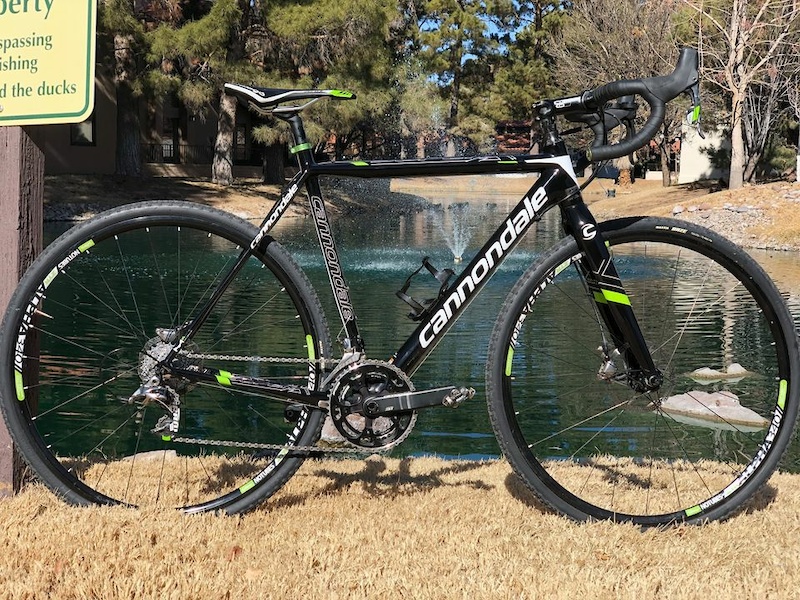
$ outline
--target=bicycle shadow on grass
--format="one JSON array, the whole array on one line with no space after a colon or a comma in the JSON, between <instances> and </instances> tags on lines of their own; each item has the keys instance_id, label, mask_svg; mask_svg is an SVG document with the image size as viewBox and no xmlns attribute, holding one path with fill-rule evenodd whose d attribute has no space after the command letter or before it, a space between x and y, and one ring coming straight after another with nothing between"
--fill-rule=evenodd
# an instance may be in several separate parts
<instances>
[{"instance_id":1,"label":"bicycle shadow on grass","mask_svg":"<svg viewBox=\"0 0 800 600\"><path fill-rule=\"evenodd\" d=\"M512 497L527 506L546 513L556 514L556 511L545 504L531 491L515 473L511 472L505 477L505 486ZM765 510L776 501L778 494L777 488L767 483L736 511L732 516L757 513Z\"/></svg>"},{"instance_id":2,"label":"bicycle shadow on grass","mask_svg":"<svg viewBox=\"0 0 800 600\"><path fill-rule=\"evenodd\" d=\"M264 507L268 510L289 507L303 503L310 498L344 493L354 485L359 485L363 494L369 497L389 499L423 493L439 488L448 487L467 487L477 490L491 490L496 487L478 478L454 481L447 481L447 476L470 472L483 467L485 463L475 462L461 462L446 465L440 468L414 474L410 471L414 458L408 457L401 459L397 468L390 468L383 459L373 457L364 461L362 469L355 473L346 473L327 468L319 468L312 471L308 476L329 480L319 485L314 485L312 489L304 493L284 493L277 495Z\"/></svg>"}]
</instances>

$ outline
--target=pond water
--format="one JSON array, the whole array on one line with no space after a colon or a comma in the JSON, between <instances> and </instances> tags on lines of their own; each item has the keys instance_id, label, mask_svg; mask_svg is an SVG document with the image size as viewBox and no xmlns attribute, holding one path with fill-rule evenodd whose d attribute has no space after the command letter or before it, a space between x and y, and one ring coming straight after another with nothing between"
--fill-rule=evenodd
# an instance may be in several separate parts
<instances>
[{"instance_id":1,"label":"pond water","mask_svg":"<svg viewBox=\"0 0 800 600\"><path fill-rule=\"evenodd\" d=\"M341 258L351 289L353 302L370 359L387 360L413 331L416 324L406 317L410 309L394 294L427 255L438 268L451 268L458 272L496 228L518 197L499 196L466 205L448 195L449 207L397 216L336 219L333 224ZM484 291L470 306L462 318L413 377L417 389L453 384L475 387L476 397L454 410L444 408L421 411L414 432L394 453L399 456L433 454L445 457L476 459L498 457L499 452L486 411L484 375L489 337L502 302L521 273L547 248L561 236L558 214L552 211L519 246L490 281ZM340 329L310 218L285 218L273 234L279 241L289 248L320 294L334 338ZM439 286L433 278L421 275L414 280L410 294L424 298L434 296ZM800 473L800 449L795 445L785 467ZM66 228L65 224L46 224L46 239L51 239ZM796 295L790 297L793 313L800 314L800 305ZM763 253L759 258L769 268L770 256ZM454 253L464 255L464 263L454 262Z\"/></svg>"}]
</instances>

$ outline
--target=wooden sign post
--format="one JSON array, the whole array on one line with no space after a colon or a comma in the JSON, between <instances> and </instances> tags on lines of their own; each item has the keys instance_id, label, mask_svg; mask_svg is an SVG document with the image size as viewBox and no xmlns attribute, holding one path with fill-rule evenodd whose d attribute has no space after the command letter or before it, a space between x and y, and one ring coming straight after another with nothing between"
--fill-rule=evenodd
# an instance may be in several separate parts
<instances>
[{"instance_id":1,"label":"wooden sign post","mask_svg":"<svg viewBox=\"0 0 800 600\"><path fill-rule=\"evenodd\" d=\"M77 123L86 119L94 109L94 88L97 0L0 0L0 237L3 247L0 257L0 315L4 312L19 278L42 247L44 168L43 155L21 126L61 123ZM20 483L21 463L16 455L4 422L0 421L0 495L12 494Z\"/></svg>"},{"instance_id":2,"label":"wooden sign post","mask_svg":"<svg viewBox=\"0 0 800 600\"><path fill-rule=\"evenodd\" d=\"M3 313L21 275L42 248L42 206L44 174L44 157L42 153L21 127L0 127L0 222L0 238L3 242L3 251L0 255L0 309ZM21 473L21 462L13 450L12 443L4 422L0 419L0 496L10 495L19 487Z\"/></svg>"}]
</instances>

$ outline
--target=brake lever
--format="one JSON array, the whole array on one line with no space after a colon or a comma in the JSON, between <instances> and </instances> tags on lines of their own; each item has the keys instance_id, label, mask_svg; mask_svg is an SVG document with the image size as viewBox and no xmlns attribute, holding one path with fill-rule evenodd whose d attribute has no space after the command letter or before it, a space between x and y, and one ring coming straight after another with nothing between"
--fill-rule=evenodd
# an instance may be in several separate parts
<instances>
[{"instance_id":1,"label":"brake lever","mask_svg":"<svg viewBox=\"0 0 800 600\"><path fill-rule=\"evenodd\" d=\"M692 103L692 109L687 112L686 118L689 125L694 125L698 134L701 139L705 139L705 135L701 128L701 109L700 96L699 81L686 90L687 95L689 95Z\"/></svg>"}]
</instances>

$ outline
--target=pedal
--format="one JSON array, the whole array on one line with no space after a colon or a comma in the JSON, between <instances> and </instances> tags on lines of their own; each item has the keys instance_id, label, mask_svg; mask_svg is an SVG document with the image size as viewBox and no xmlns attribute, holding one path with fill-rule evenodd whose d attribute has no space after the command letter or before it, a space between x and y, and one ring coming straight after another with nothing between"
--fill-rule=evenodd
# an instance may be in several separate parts
<instances>
[{"instance_id":1,"label":"pedal","mask_svg":"<svg viewBox=\"0 0 800 600\"><path fill-rule=\"evenodd\" d=\"M448 287L448 283L450 279L454 274L453 269L438 269L430 263L429 257L422 258L422 265L413 273L409 276L400 290L396 292L397 296L413 309L407 316L414 321L419 321L428 313L430 309L445 293ZM407 293L413 278L422 271L423 267L441 284L436 298L421 300L414 298Z\"/></svg>"},{"instance_id":2,"label":"pedal","mask_svg":"<svg viewBox=\"0 0 800 600\"><path fill-rule=\"evenodd\" d=\"M449 408L457 408L465 401L473 398L475 394L475 389L473 388L459 387L461 388L453 388L442 401L442 405Z\"/></svg>"}]
</instances>

